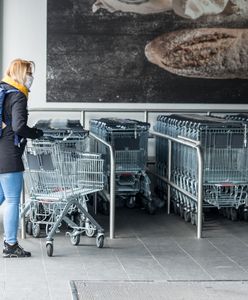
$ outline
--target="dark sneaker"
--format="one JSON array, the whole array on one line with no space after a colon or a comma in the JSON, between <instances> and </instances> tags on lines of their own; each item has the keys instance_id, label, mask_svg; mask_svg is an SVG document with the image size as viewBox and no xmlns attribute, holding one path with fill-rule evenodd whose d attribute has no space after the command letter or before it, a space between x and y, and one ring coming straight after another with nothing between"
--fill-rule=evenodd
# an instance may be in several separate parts
<instances>
[{"instance_id":1,"label":"dark sneaker","mask_svg":"<svg viewBox=\"0 0 248 300\"><path fill-rule=\"evenodd\" d=\"M26 251L17 243L13 245L9 245L5 240L4 243L3 256L4 258L19 257L30 257L31 255L31 253L27 251Z\"/></svg>"}]
</instances>

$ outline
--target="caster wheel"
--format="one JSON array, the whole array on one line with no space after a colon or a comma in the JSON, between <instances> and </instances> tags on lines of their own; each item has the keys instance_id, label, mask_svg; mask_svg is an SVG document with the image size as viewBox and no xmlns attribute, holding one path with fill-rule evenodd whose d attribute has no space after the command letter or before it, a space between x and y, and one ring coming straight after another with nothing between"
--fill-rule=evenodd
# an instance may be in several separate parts
<instances>
[{"instance_id":1,"label":"caster wheel","mask_svg":"<svg viewBox=\"0 0 248 300\"><path fill-rule=\"evenodd\" d=\"M86 224L85 234L89 237L93 237L95 235L96 231L95 227L93 225L89 224L87 226Z\"/></svg>"},{"instance_id":2,"label":"caster wheel","mask_svg":"<svg viewBox=\"0 0 248 300\"><path fill-rule=\"evenodd\" d=\"M178 213L177 204L174 200L173 202L173 211L175 215Z\"/></svg>"},{"instance_id":3,"label":"caster wheel","mask_svg":"<svg viewBox=\"0 0 248 300\"><path fill-rule=\"evenodd\" d=\"M184 210L183 206L180 206L179 211L180 217L183 218L184 218Z\"/></svg>"},{"instance_id":4,"label":"caster wheel","mask_svg":"<svg viewBox=\"0 0 248 300\"><path fill-rule=\"evenodd\" d=\"M226 208L226 215L227 219L231 219L231 209L230 208Z\"/></svg>"},{"instance_id":5,"label":"caster wheel","mask_svg":"<svg viewBox=\"0 0 248 300\"><path fill-rule=\"evenodd\" d=\"M40 225L38 224L33 224L32 229L32 231L33 237L38 238L40 235Z\"/></svg>"},{"instance_id":6,"label":"caster wheel","mask_svg":"<svg viewBox=\"0 0 248 300\"><path fill-rule=\"evenodd\" d=\"M53 254L53 244L51 242L47 242L46 245L47 254L50 258Z\"/></svg>"},{"instance_id":7,"label":"caster wheel","mask_svg":"<svg viewBox=\"0 0 248 300\"><path fill-rule=\"evenodd\" d=\"M98 237L97 235L96 241L96 245L98 248L102 248L104 244L104 235L99 235Z\"/></svg>"},{"instance_id":8,"label":"caster wheel","mask_svg":"<svg viewBox=\"0 0 248 300\"><path fill-rule=\"evenodd\" d=\"M232 222L233 221L237 221L238 219L238 213L236 209L235 208L231 208L230 213Z\"/></svg>"},{"instance_id":9,"label":"caster wheel","mask_svg":"<svg viewBox=\"0 0 248 300\"><path fill-rule=\"evenodd\" d=\"M73 236L70 237L70 242L71 240L72 245L77 246L80 242L80 234Z\"/></svg>"},{"instance_id":10,"label":"caster wheel","mask_svg":"<svg viewBox=\"0 0 248 300\"><path fill-rule=\"evenodd\" d=\"M33 226L31 221L27 221L26 226L26 233L30 235L32 235L32 228Z\"/></svg>"},{"instance_id":11,"label":"caster wheel","mask_svg":"<svg viewBox=\"0 0 248 300\"><path fill-rule=\"evenodd\" d=\"M243 212L243 217L244 221L248 221L248 211L247 210Z\"/></svg>"},{"instance_id":12,"label":"caster wheel","mask_svg":"<svg viewBox=\"0 0 248 300\"><path fill-rule=\"evenodd\" d=\"M126 201L126 206L131 209L135 207L136 203L136 201L135 197L129 197L131 198L127 198Z\"/></svg>"},{"instance_id":13,"label":"caster wheel","mask_svg":"<svg viewBox=\"0 0 248 300\"><path fill-rule=\"evenodd\" d=\"M192 225L196 225L196 214L195 213L191 213L191 223Z\"/></svg>"},{"instance_id":14,"label":"caster wheel","mask_svg":"<svg viewBox=\"0 0 248 300\"><path fill-rule=\"evenodd\" d=\"M190 222L191 218L190 212L188 211L184 211L184 219L186 222Z\"/></svg>"},{"instance_id":15,"label":"caster wheel","mask_svg":"<svg viewBox=\"0 0 248 300\"><path fill-rule=\"evenodd\" d=\"M151 202L148 202L146 208L149 214L151 215L155 214L156 209L155 205Z\"/></svg>"}]
</instances>

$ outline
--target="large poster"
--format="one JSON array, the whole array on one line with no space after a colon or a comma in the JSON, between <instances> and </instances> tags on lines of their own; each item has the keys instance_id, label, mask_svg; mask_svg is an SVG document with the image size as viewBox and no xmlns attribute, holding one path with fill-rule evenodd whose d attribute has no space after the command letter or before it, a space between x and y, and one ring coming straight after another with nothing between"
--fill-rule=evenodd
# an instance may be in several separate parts
<instances>
[{"instance_id":1,"label":"large poster","mask_svg":"<svg viewBox=\"0 0 248 300\"><path fill-rule=\"evenodd\" d=\"M48 0L47 11L47 102L95 102L104 103L108 102L131 103L248 103L248 1L243 0L91 0Z\"/></svg>"}]
</instances>

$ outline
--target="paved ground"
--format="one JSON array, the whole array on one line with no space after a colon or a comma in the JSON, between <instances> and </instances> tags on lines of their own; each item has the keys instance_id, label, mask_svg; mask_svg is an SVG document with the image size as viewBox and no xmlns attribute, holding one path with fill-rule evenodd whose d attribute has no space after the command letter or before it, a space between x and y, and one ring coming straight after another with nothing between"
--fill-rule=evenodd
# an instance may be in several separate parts
<instances>
[{"instance_id":1,"label":"paved ground","mask_svg":"<svg viewBox=\"0 0 248 300\"><path fill-rule=\"evenodd\" d=\"M0 259L0 300L24 299L41 300L71 300L70 280L78 280L88 282L83 286L100 286L114 281L119 284L137 281L141 283L150 282L164 285L162 290L168 291L167 298L159 299L184 299L188 300L223 299L242 300L248 297L248 246L248 223L243 221L232 222L221 217L207 218L204 228L204 239L196 240L196 227L183 221L180 217L172 214L168 216L162 211L152 217L139 209L118 209L116 218L117 232L117 238L113 240L105 239L105 246L102 250L96 247L94 238L82 237L80 245L75 247L70 244L69 238L64 236L64 232L57 235L54 244L54 257L47 257L44 238L36 239L27 235L27 240L19 241L26 249L32 251L32 257L19 259ZM98 222L104 226L108 237L108 216L98 215ZM101 299L108 300L105 294L102 299L99 294L90 299ZM1 211L0 230L2 236L2 207Z\"/></svg>"}]
</instances>

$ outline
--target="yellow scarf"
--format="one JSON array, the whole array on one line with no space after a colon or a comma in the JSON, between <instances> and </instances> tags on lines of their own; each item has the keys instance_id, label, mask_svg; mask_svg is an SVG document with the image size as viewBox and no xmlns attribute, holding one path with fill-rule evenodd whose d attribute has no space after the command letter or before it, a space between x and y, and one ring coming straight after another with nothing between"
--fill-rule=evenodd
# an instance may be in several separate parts
<instances>
[{"instance_id":1,"label":"yellow scarf","mask_svg":"<svg viewBox=\"0 0 248 300\"><path fill-rule=\"evenodd\" d=\"M28 98L28 94L29 92L28 88L21 84L20 84L12 79L11 77L7 76L6 76L1 80L4 82L14 87L20 91Z\"/></svg>"}]
</instances>

